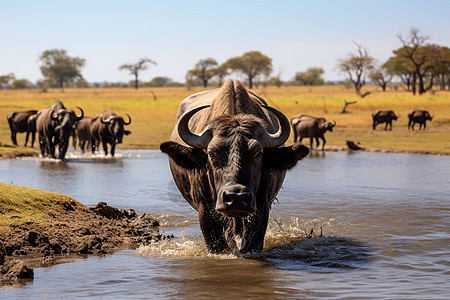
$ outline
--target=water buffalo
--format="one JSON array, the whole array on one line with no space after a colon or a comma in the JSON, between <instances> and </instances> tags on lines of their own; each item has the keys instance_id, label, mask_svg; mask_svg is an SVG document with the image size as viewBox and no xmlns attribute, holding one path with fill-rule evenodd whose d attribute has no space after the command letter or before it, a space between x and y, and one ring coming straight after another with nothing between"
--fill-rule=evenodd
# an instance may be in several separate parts
<instances>
[{"instance_id":1,"label":"water buffalo","mask_svg":"<svg viewBox=\"0 0 450 300\"><path fill-rule=\"evenodd\" d=\"M420 123L419 130L422 129L422 124L425 131L426 127L426 121L429 120L431 121L434 116L431 116L429 112L424 110L414 110L408 113L409 121L408 126L408 130L409 130L411 126L412 130L414 130L414 126L416 123Z\"/></svg>"},{"instance_id":2,"label":"water buffalo","mask_svg":"<svg viewBox=\"0 0 450 300\"><path fill-rule=\"evenodd\" d=\"M308 115L300 114L295 116L291 119L291 123L294 133L294 144L298 138L300 143L303 138L310 138L310 148L313 149L313 140L315 137L316 143L316 148L320 147L319 146L319 138L323 140L322 149L323 151L326 141L324 135L327 130L332 132L334 126L336 126L336 122L333 123L329 122L324 118L319 118L310 116Z\"/></svg>"},{"instance_id":3,"label":"water buffalo","mask_svg":"<svg viewBox=\"0 0 450 300\"><path fill-rule=\"evenodd\" d=\"M389 124L390 130L392 130L392 120L396 120L401 116L399 115L401 114L397 115L391 110L387 111L376 111L372 113L373 125L373 130L375 130L377 125L381 123L386 123L385 128L386 131Z\"/></svg>"},{"instance_id":4,"label":"water buffalo","mask_svg":"<svg viewBox=\"0 0 450 300\"><path fill-rule=\"evenodd\" d=\"M70 136L73 135L75 122L82 120L85 112L79 107L77 107L81 112L80 116L76 116L75 111L66 109L61 101L57 101L52 105L44 108L37 113L36 122L36 130L39 135L39 140L42 157L47 156L55 158L55 148L57 144L59 149L58 158L62 160L64 159L68 146Z\"/></svg>"},{"instance_id":5,"label":"water buffalo","mask_svg":"<svg viewBox=\"0 0 450 300\"><path fill-rule=\"evenodd\" d=\"M107 144L111 145L110 153L113 157L115 153L115 145L122 143L123 135L128 135L132 132L124 129L124 125L129 125L131 122L131 118L127 113L128 122L124 121L123 117L117 116L114 112L106 109L103 113L93 116L90 124L91 146L93 154L97 144L102 143L105 155L108 155L108 151Z\"/></svg>"},{"instance_id":6,"label":"water buffalo","mask_svg":"<svg viewBox=\"0 0 450 300\"><path fill-rule=\"evenodd\" d=\"M290 133L289 121L282 113L268 106L264 99L249 91L238 80L227 80L221 88L191 95L182 101L177 114L177 122L169 141L161 144L160 149L169 156L170 168L175 182L182 195L198 213L200 226L207 246L212 252L219 253L223 251L236 249L241 252L262 249L269 216L270 207L280 188L287 170L295 166L297 162L308 154L309 149L299 144L288 147L282 147Z\"/></svg>"},{"instance_id":7,"label":"water buffalo","mask_svg":"<svg viewBox=\"0 0 450 300\"><path fill-rule=\"evenodd\" d=\"M36 129L32 126L34 122L29 122L29 119L32 118L34 119L38 111L36 110L29 110L27 111L13 112L6 117L8 121L11 133L11 139L14 145L17 145L17 141L16 137L17 133L26 132L25 145L26 147L27 145L30 133L31 133L31 146L34 147L35 135Z\"/></svg>"},{"instance_id":8,"label":"water buffalo","mask_svg":"<svg viewBox=\"0 0 450 300\"><path fill-rule=\"evenodd\" d=\"M76 150L76 144L78 140L78 146L82 152L83 153L85 153L85 149L89 149L88 148L92 140L90 130L92 118L90 117L84 117L83 119L78 122L75 126L75 132L73 145Z\"/></svg>"}]
</instances>

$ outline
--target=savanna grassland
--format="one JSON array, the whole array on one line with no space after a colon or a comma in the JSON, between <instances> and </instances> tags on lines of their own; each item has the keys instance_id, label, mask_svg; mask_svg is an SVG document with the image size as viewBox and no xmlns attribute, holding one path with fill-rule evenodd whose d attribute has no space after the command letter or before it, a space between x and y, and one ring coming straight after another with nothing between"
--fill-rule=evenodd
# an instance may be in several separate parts
<instances>
[{"instance_id":1,"label":"savanna grassland","mask_svg":"<svg viewBox=\"0 0 450 300\"><path fill-rule=\"evenodd\" d=\"M450 92L437 91L414 97L410 92L390 90L383 92L377 87L367 87L364 91L371 90L372 94L364 98L357 97L352 89L341 86L321 86L319 87L259 87L252 90L265 98L268 104L279 109L289 118L300 113L324 117L330 121L336 120L337 125L332 133L326 132L326 148L345 149L347 140L361 143L362 147L374 151L390 151L450 154ZM138 90L122 88L72 89L50 89L45 92L41 90L0 90L0 117L0 145L11 145L10 133L6 118L10 112L32 109L40 109L60 99L67 108L74 109L77 114L80 112L74 106L82 107L87 117L109 109L122 116L128 113L131 117L133 122L126 128L132 131L131 135L124 137L124 143L118 148L158 148L160 143L168 139L175 123L176 112L182 99L204 88L188 88L142 88ZM407 113L413 109L424 109L436 116L431 122L427 122L427 131L407 131L408 120ZM372 130L371 113L376 110L393 110L402 116L393 125L393 131L384 131L384 124L378 125L376 131ZM349 113L341 114L345 100L358 102L347 107ZM24 143L24 134L18 134L19 145ZM0 151L10 151L15 148L0 147ZM294 141L292 133L288 145ZM308 139L304 140L309 146ZM35 150L39 146L35 143Z\"/></svg>"}]
</instances>

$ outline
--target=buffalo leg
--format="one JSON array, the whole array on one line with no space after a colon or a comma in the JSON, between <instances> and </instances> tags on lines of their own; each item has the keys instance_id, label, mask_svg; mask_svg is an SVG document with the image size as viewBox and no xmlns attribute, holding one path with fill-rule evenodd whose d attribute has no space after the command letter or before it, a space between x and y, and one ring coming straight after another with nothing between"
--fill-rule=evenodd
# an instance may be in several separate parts
<instances>
[{"instance_id":1,"label":"buffalo leg","mask_svg":"<svg viewBox=\"0 0 450 300\"><path fill-rule=\"evenodd\" d=\"M321 138L323 142L322 147L322 151L324 151L324 147L326 143L326 141L324 137L324 136L319 137Z\"/></svg>"},{"instance_id":2,"label":"buffalo leg","mask_svg":"<svg viewBox=\"0 0 450 300\"><path fill-rule=\"evenodd\" d=\"M13 143L13 145L17 145L16 134L16 132L15 131L11 131L11 139Z\"/></svg>"},{"instance_id":3,"label":"buffalo leg","mask_svg":"<svg viewBox=\"0 0 450 300\"><path fill-rule=\"evenodd\" d=\"M27 145L30 133L28 130L26 133L25 142L24 146L26 147Z\"/></svg>"},{"instance_id":4,"label":"buffalo leg","mask_svg":"<svg viewBox=\"0 0 450 300\"><path fill-rule=\"evenodd\" d=\"M319 137L315 137L316 143L316 149L319 149L320 141L319 142Z\"/></svg>"},{"instance_id":5,"label":"buffalo leg","mask_svg":"<svg viewBox=\"0 0 450 300\"><path fill-rule=\"evenodd\" d=\"M36 133L35 132L31 132L31 147L34 147L35 137Z\"/></svg>"},{"instance_id":6,"label":"buffalo leg","mask_svg":"<svg viewBox=\"0 0 450 300\"><path fill-rule=\"evenodd\" d=\"M224 234L223 229L221 225L223 221L218 213L214 211L210 211L206 208L202 208L198 211L199 215L199 221L202 232L207 246L210 251L216 253L220 253L224 251L229 249Z\"/></svg>"},{"instance_id":7,"label":"buffalo leg","mask_svg":"<svg viewBox=\"0 0 450 300\"><path fill-rule=\"evenodd\" d=\"M242 246L241 252L247 252L253 250L259 250L259 251L263 250L264 240L266 232L267 224L268 224L269 212L267 208L262 210L258 210L258 212L250 217L245 221L245 228L244 233L245 235L244 240L245 242L248 238L245 236L249 235L250 240L250 244Z\"/></svg>"},{"instance_id":8,"label":"buffalo leg","mask_svg":"<svg viewBox=\"0 0 450 300\"><path fill-rule=\"evenodd\" d=\"M115 152L115 148L116 144L114 143L112 143L111 145L111 149L110 153L111 151L111 156L114 156Z\"/></svg>"},{"instance_id":9,"label":"buffalo leg","mask_svg":"<svg viewBox=\"0 0 450 300\"><path fill-rule=\"evenodd\" d=\"M103 148L105 153L105 157L106 156L108 155L107 143L104 141L102 141Z\"/></svg>"},{"instance_id":10,"label":"buffalo leg","mask_svg":"<svg viewBox=\"0 0 450 300\"><path fill-rule=\"evenodd\" d=\"M39 136L39 144L41 152L42 157L45 157L46 155L46 146L45 139L43 137Z\"/></svg>"}]
</instances>

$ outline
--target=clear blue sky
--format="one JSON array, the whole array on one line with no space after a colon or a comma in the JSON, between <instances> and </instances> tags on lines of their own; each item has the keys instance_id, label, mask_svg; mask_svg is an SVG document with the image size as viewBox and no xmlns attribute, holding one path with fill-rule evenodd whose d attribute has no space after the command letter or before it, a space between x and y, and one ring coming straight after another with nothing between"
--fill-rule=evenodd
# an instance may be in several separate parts
<instances>
[{"instance_id":1,"label":"clear blue sky","mask_svg":"<svg viewBox=\"0 0 450 300\"><path fill-rule=\"evenodd\" d=\"M291 0L252 1L238 0L219 1L123 0L76 0L0 0L0 76L14 72L17 78L25 78L34 82L42 77L39 67L39 54L45 50L57 48L67 50L69 55L87 59L82 72L88 82L117 81L127 82L133 78L125 71L118 71L120 64L136 62L139 58L146 57L158 62L142 73L142 80L148 81L157 76L165 76L184 83L186 71L192 69L198 60L211 57L222 63L232 57L239 56L248 51L258 50L273 59L273 75L280 73L283 80L291 80L296 72L303 71L310 67L322 67L325 71L325 80L345 79L345 75L338 73L335 68L338 59L356 51L355 42L363 45L377 61L384 62L401 44L396 35L407 36L411 27L419 29L423 35L431 36L428 42L450 47L450 0L327 0L315 1Z\"/></svg>"}]
</instances>

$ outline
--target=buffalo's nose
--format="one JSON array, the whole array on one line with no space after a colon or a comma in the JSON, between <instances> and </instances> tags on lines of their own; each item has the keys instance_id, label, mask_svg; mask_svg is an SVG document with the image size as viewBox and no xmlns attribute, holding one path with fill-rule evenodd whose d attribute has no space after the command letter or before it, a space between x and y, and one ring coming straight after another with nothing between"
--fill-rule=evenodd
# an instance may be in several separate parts
<instances>
[{"instance_id":1,"label":"buffalo's nose","mask_svg":"<svg viewBox=\"0 0 450 300\"><path fill-rule=\"evenodd\" d=\"M222 200L217 203L216 210L228 216L245 217L255 212L256 209L253 203L253 199L252 194L248 191L236 192L224 191L222 194Z\"/></svg>"}]
</instances>

